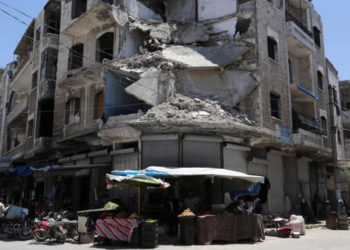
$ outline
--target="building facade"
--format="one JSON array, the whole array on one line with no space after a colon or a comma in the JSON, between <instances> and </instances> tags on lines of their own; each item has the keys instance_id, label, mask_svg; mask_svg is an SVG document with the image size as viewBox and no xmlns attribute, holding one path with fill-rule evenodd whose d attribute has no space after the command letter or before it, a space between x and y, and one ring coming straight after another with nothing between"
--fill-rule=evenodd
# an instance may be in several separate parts
<instances>
[{"instance_id":1,"label":"building facade","mask_svg":"<svg viewBox=\"0 0 350 250\"><path fill-rule=\"evenodd\" d=\"M309 0L219 0L214 1L192 0L139 1L135 0L75 0L57 1L51 0L29 27L15 51L18 60L8 65L2 77L2 107L7 109L2 115L1 150L2 157L12 157L14 166L34 164L55 164L60 167L46 172L34 171L33 189L40 186L40 196L48 197L58 208L68 204L75 210L91 207L106 194L105 174L111 170L140 169L153 165L180 167L210 167L223 168L267 177L271 185L265 209L274 214L287 214L300 211L300 199L306 199L311 206L315 192L319 191L322 199L336 201L336 190L347 198L349 190L340 177L339 162L343 159L342 146L342 127L334 134L334 127L342 124L336 104L330 105L329 84L339 96L337 72L325 58L322 20ZM173 184L177 193L190 189L203 196L207 206L224 202L224 192L246 187L245 183L234 184L223 181L209 183L181 180ZM127 198L123 192L114 194L132 208L149 207L156 201L146 195L133 199Z\"/></svg>"}]
</instances>

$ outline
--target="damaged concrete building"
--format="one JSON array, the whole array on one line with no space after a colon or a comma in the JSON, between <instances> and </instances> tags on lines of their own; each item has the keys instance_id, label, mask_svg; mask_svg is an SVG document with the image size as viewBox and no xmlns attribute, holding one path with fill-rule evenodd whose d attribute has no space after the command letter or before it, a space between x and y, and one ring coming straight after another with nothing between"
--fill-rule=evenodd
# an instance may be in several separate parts
<instances>
[{"instance_id":1,"label":"damaged concrete building","mask_svg":"<svg viewBox=\"0 0 350 250\"><path fill-rule=\"evenodd\" d=\"M34 149L29 159L53 161L64 167L59 171L49 170L45 176L38 175L37 181L45 181L45 195L50 194L51 187L60 183L71 196L75 210L91 207L105 192L104 175L111 170L140 169L150 166L201 167L223 168L267 177L271 185L266 209L271 213L282 214L296 211L302 197L311 202L315 192L319 189L322 199L335 201L334 164L332 152L331 125L328 89L329 82L324 49L322 21L309 0L70 0L60 1L59 24L53 29L55 46L35 54L35 43L30 49L29 84L36 75L38 87L46 75L52 74L50 93L40 106L40 88L36 91L35 108L31 109L31 87L24 88L23 97L28 99L20 127L10 126L13 136L4 131L4 141L21 140L19 145L30 144L39 147L51 142L50 146L45 146L45 157L37 159L41 149ZM206 195L206 206L225 202L222 193L245 187L245 183L234 184L223 181L200 183L188 179L173 184L178 193L183 185L196 193ZM128 206L148 209L156 201L143 194L140 200L120 197ZM35 19L30 30L35 42L38 34L44 37L48 26L41 25L41 34ZM338 188L348 198L349 187L341 184ZM52 130L39 125L52 120ZM16 78L8 76L9 89L11 97L11 81ZM58 1L50 1L48 6L56 5ZM19 45L18 53L24 53L24 49ZM24 161L29 154L23 149ZM10 156L4 148L2 156ZM44 14L41 23L48 19ZM33 139L28 139L31 130ZM12 102L8 99L3 104Z\"/></svg>"}]
</instances>

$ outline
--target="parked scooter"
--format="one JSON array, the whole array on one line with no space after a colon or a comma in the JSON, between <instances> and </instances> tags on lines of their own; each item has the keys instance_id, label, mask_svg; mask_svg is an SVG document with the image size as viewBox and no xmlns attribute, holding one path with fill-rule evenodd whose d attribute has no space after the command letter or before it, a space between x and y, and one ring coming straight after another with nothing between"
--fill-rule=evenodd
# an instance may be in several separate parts
<instances>
[{"instance_id":1,"label":"parked scooter","mask_svg":"<svg viewBox=\"0 0 350 250\"><path fill-rule=\"evenodd\" d=\"M39 225L40 227L35 229L34 232L33 236L35 240L39 242L43 242L47 240L51 241L55 241L62 244L66 241L66 237L67 233L66 229L64 229L64 224L63 222L59 222L52 218L49 218L46 220L41 221Z\"/></svg>"},{"instance_id":2,"label":"parked scooter","mask_svg":"<svg viewBox=\"0 0 350 250\"><path fill-rule=\"evenodd\" d=\"M28 240L32 238L32 229L30 225L27 220L17 219L13 219L15 220L7 220L2 224L3 231L6 235L7 238L10 239L17 236L22 240Z\"/></svg>"}]
</instances>

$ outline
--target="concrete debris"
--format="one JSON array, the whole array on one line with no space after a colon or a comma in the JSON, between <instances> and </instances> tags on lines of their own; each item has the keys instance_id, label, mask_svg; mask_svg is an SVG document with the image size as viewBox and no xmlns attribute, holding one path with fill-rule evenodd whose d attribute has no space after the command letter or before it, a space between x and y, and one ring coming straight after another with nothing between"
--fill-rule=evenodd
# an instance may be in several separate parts
<instances>
[{"instance_id":1,"label":"concrete debris","mask_svg":"<svg viewBox=\"0 0 350 250\"><path fill-rule=\"evenodd\" d=\"M232 108L224 107L219 105L218 102L206 100L202 100L198 98L194 99L180 94L176 94L169 102L165 102L151 109L142 117L136 120L131 121L128 124L143 131L172 132L172 131L183 132L223 133L232 135L238 132L236 129L240 129L239 133L252 135L256 135L262 133L255 126L254 122L249 120L247 117L239 113Z\"/></svg>"},{"instance_id":2,"label":"concrete debris","mask_svg":"<svg viewBox=\"0 0 350 250\"><path fill-rule=\"evenodd\" d=\"M113 5L112 8L113 8L112 13L112 15L114 19L118 25L123 26L127 23L129 22L129 18L127 12L123 11L120 6L121 5Z\"/></svg>"},{"instance_id":3,"label":"concrete debris","mask_svg":"<svg viewBox=\"0 0 350 250\"><path fill-rule=\"evenodd\" d=\"M187 24L173 24L167 23L155 24L143 23L136 21L130 23L129 28L131 31L136 29L149 34L150 39L152 39L151 43L155 43L155 47L159 48L163 44L191 44L201 42L209 41L210 27L207 25L195 23Z\"/></svg>"},{"instance_id":4,"label":"concrete debris","mask_svg":"<svg viewBox=\"0 0 350 250\"><path fill-rule=\"evenodd\" d=\"M162 21L162 19L160 15L159 15L149 8L142 3L136 0L124 0L124 5L129 15L137 19L152 21Z\"/></svg>"},{"instance_id":5,"label":"concrete debris","mask_svg":"<svg viewBox=\"0 0 350 250\"><path fill-rule=\"evenodd\" d=\"M151 106L155 106L166 101L174 94L175 90L175 77L171 72L162 70L154 70L156 71L147 72L140 77L142 78L125 89L126 92L134 96L138 99L143 101Z\"/></svg>"},{"instance_id":6,"label":"concrete debris","mask_svg":"<svg viewBox=\"0 0 350 250\"><path fill-rule=\"evenodd\" d=\"M174 62L184 67L192 69L197 68L197 69L216 68L223 67L236 61L240 59L246 53L251 49L247 46L237 46L234 42L230 42L220 46L211 47L191 46L173 46L169 47L161 52L164 58Z\"/></svg>"}]
</instances>

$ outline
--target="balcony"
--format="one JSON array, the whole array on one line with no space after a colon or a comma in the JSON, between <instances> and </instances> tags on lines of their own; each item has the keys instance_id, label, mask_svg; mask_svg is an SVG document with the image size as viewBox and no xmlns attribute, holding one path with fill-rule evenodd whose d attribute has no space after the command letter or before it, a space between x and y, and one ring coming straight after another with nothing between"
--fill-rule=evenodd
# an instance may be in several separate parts
<instances>
[{"instance_id":1,"label":"balcony","mask_svg":"<svg viewBox=\"0 0 350 250\"><path fill-rule=\"evenodd\" d=\"M293 102L302 103L314 103L314 102L319 100L320 99L317 95L303 87L302 85L295 83L291 83L290 85L291 93L291 97Z\"/></svg>"},{"instance_id":2,"label":"balcony","mask_svg":"<svg viewBox=\"0 0 350 250\"><path fill-rule=\"evenodd\" d=\"M62 88L66 88L81 87L86 85L90 83L100 83L102 78L101 77L101 76L103 72L103 68L102 64L96 64L95 66L88 68L83 68L75 69L67 71L66 78L66 79L60 81L59 86Z\"/></svg>"},{"instance_id":3,"label":"balcony","mask_svg":"<svg viewBox=\"0 0 350 250\"><path fill-rule=\"evenodd\" d=\"M72 20L71 23L64 31L66 34L77 37L83 35L88 31L90 31L99 27L106 25L107 20L110 19L112 24L113 20L110 14L109 13L112 9L110 4L107 4L102 1L98 1L98 2L83 14L80 16Z\"/></svg>"},{"instance_id":4,"label":"balcony","mask_svg":"<svg viewBox=\"0 0 350 250\"><path fill-rule=\"evenodd\" d=\"M35 155L38 155L47 153L51 150L52 142L53 141L51 137L42 137L35 139L34 152Z\"/></svg>"},{"instance_id":5,"label":"balcony","mask_svg":"<svg viewBox=\"0 0 350 250\"><path fill-rule=\"evenodd\" d=\"M286 26L287 34L288 50L292 53L299 57L306 56L304 55L309 55L315 52L315 46L312 32L308 30L308 28L303 25L297 18L293 16L290 12L286 11Z\"/></svg>"},{"instance_id":6,"label":"balcony","mask_svg":"<svg viewBox=\"0 0 350 250\"><path fill-rule=\"evenodd\" d=\"M42 44L42 50L44 50L49 47L51 48L58 49L59 47L59 36L58 34L48 33L43 37Z\"/></svg>"},{"instance_id":7,"label":"balcony","mask_svg":"<svg viewBox=\"0 0 350 250\"><path fill-rule=\"evenodd\" d=\"M318 135L322 135L322 131L320 123L320 121L316 119L300 113L294 110L292 111L293 125L293 131L296 132L300 129L302 129L311 133Z\"/></svg>"},{"instance_id":8,"label":"balcony","mask_svg":"<svg viewBox=\"0 0 350 250\"><path fill-rule=\"evenodd\" d=\"M11 124L14 120L18 118L22 118L27 116L27 112L28 102L27 98L25 98L19 103L14 106L14 107L7 116L7 124ZM26 121L23 122L26 123Z\"/></svg>"},{"instance_id":9,"label":"balcony","mask_svg":"<svg viewBox=\"0 0 350 250\"><path fill-rule=\"evenodd\" d=\"M24 148L25 144L23 143L20 144L11 149L5 153L3 155L4 158L12 158L13 160L13 161L21 159L24 157L25 147Z\"/></svg>"},{"instance_id":10,"label":"balcony","mask_svg":"<svg viewBox=\"0 0 350 250\"><path fill-rule=\"evenodd\" d=\"M22 92L28 92L30 88L32 77L32 53L29 53L31 54L19 61L11 79L10 88L11 89L15 91Z\"/></svg>"},{"instance_id":11,"label":"balcony","mask_svg":"<svg viewBox=\"0 0 350 250\"><path fill-rule=\"evenodd\" d=\"M319 151L325 148L324 143L322 136L323 135L318 135L312 132L299 128L298 130L294 132L293 136L294 146L298 149L308 151Z\"/></svg>"},{"instance_id":12,"label":"balcony","mask_svg":"<svg viewBox=\"0 0 350 250\"><path fill-rule=\"evenodd\" d=\"M45 80L41 80L39 84L39 98L40 100L47 99L54 99L55 95L55 87L56 83L55 81Z\"/></svg>"}]
</instances>

